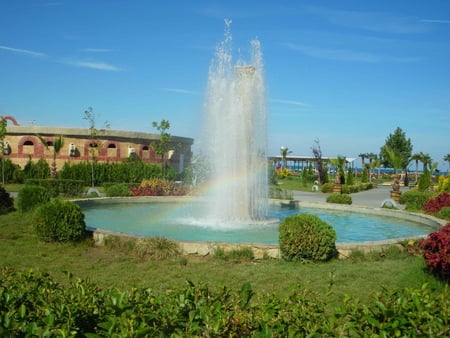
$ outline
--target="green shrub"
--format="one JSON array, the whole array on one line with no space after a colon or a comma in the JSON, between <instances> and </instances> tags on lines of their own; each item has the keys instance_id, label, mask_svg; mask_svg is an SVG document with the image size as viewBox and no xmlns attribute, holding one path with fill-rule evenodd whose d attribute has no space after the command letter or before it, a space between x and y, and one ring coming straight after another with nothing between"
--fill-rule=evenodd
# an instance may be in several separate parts
<instances>
[{"instance_id":1,"label":"green shrub","mask_svg":"<svg viewBox=\"0 0 450 338\"><path fill-rule=\"evenodd\" d=\"M0 215L10 213L8 212L14 211L14 201L13 199L10 195L4 188L5 187L0 187Z\"/></svg>"},{"instance_id":2,"label":"green shrub","mask_svg":"<svg viewBox=\"0 0 450 338\"><path fill-rule=\"evenodd\" d=\"M436 213L436 216L442 219L444 219L450 221L450 207L442 207L439 212Z\"/></svg>"},{"instance_id":3,"label":"green shrub","mask_svg":"<svg viewBox=\"0 0 450 338\"><path fill-rule=\"evenodd\" d=\"M324 183L321 187L321 192L325 193L329 193L333 191L333 184L331 183Z\"/></svg>"},{"instance_id":4,"label":"green shrub","mask_svg":"<svg viewBox=\"0 0 450 338\"><path fill-rule=\"evenodd\" d=\"M80 206L77 204L71 202L58 199L53 199L53 200L37 208L33 217L33 224L37 235L41 240L49 242L53 241L60 242L77 241L82 239L85 235L86 225L84 219L84 215Z\"/></svg>"},{"instance_id":5,"label":"green shrub","mask_svg":"<svg viewBox=\"0 0 450 338\"><path fill-rule=\"evenodd\" d=\"M413 190L409 190L404 192L403 192L400 197L399 202L400 204L404 204L406 210L414 211L421 210L428 199L433 196L432 192Z\"/></svg>"},{"instance_id":6,"label":"green shrub","mask_svg":"<svg viewBox=\"0 0 450 338\"><path fill-rule=\"evenodd\" d=\"M327 197L326 202L331 203L342 204L346 204L351 205L352 203L352 197L348 194L342 193L344 194L335 193L333 193Z\"/></svg>"},{"instance_id":7,"label":"green shrub","mask_svg":"<svg viewBox=\"0 0 450 338\"><path fill-rule=\"evenodd\" d=\"M26 185L18 192L17 203L17 207L20 212L26 212L30 211L34 209L38 206L47 202L50 201L50 195L45 187L34 185Z\"/></svg>"},{"instance_id":8,"label":"green shrub","mask_svg":"<svg viewBox=\"0 0 450 338\"><path fill-rule=\"evenodd\" d=\"M279 230L279 247L282 258L289 260L301 260L324 261L329 259L336 255L336 249L335 245L336 237L336 231L328 224L315 215L306 213L291 216L286 218L280 223Z\"/></svg>"},{"instance_id":9,"label":"green shrub","mask_svg":"<svg viewBox=\"0 0 450 338\"><path fill-rule=\"evenodd\" d=\"M111 197L128 196L132 196L132 193L129 187L129 185L125 184L114 184L116 185L112 185L105 189L106 196Z\"/></svg>"},{"instance_id":10,"label":"green shrub","mask_svg":"<svg viewBox=\"0 0 450 338\"><path fill-rule=\"evenodd\" d=\"M225 260L240 261L250 261L254 260L255 257L252 248L248 247L244 247L230 250L229 251L225 251L222 247L216 247L213 252L214 258Z\"/></svg>"},{"instance_id":11,"label":"green shrub","mask_svg":"<svg viewBox=\"0 0 450 338\"><path fill-rule=\"evenodd\" d=\"M84 187L84 183L82 180L62 179L27 179L24 184L31 185L38 185L44 187L49 193L51 197L57 197L61 195L68 197L81 196Z\"/></svg>"},{"instance_id":12,"label":"green shrub","mask_svg":"<svg viewBox=\"0 0 450 338\"><path fill-rule=\"evenodd\" d=\"M271 186L269 190L269 197L273 199L278 199L293 200L293 192L290 190L284 189L277 186Z\"/></svg>"}]
</instances>

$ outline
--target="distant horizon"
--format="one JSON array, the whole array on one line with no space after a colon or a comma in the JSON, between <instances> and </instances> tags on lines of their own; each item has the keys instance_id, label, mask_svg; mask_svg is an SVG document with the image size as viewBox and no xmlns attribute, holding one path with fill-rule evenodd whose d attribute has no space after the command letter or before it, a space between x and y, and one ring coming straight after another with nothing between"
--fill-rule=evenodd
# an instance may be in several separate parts
<instances>
[{"instance_id":1,"label":"distant horizon","mask_svg":"<svg viewBox=\"0 0 450 338\"><path fill-rule=\"evenodd\" d=\"M148 1L114 2L106 0L87 1L5 0L0 3L0 11L3 15L0 24L0 115L15 117L21 125L33 124L44 126L87 128L82 113L92 106L98 128L107 120L112 129L153 133L152 122L164 119L171 122L170 134L194 139L194 154L202 126L208 71L217 46L224 38L225 18L232 21L233 62L246 61L251 40L257 38L262 44L268 120L268 156L278 155L282 146L289 148L293 154L310 155L315 139L319 140L323 156L334 157L340 155L355 158L361 153L379 153L387 138L399 126L411 140L414 152L428 153L441 171L448 171L448 163L442 160L450 151L450 1L436 0L421 2L380 0L376 1L344 0L338 1L288 0L281 2L263 0L256 2L201 0L193 2L174 0L169 3L161 0Z\"/></svg>"}]
</instances>

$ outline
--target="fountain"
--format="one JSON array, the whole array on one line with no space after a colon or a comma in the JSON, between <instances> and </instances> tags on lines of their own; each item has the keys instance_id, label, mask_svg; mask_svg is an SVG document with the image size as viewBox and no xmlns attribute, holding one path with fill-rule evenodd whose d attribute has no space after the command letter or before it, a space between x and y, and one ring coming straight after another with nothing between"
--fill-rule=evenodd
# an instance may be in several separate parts
<instances>
[{"instance_id":1,"label":"fountain","mask_svg":"<svg viewBox=\"0 0 450 338\"><path fill-rule=\"evenodd\" d=\"M225 36L223 42L219 44L210 68L205 104L206 122L202 145L202 153L206 155L211 168L210 189L206 195L207 205L205 218L209 220L215 220L214 224L250 224L267 221L268 211L267 153L267 141L265 99L265 90L263 76L263 66L260 42L256 40L251 41L251 63L247 66L242 60L233 65L231 43L230 20L226 20Z\"/></svg>"}]
</instances>

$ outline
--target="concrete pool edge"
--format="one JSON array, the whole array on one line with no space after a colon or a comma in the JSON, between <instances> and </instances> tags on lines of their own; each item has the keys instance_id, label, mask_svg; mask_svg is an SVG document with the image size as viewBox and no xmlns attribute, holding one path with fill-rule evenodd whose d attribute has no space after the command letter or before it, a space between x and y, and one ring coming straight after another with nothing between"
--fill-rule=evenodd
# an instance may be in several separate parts
<instances>
[{"instance_id":1,"label":"concrete pool edge","mask_svg":"<svg viewBox=\"0 0 450 338\"><path fill-rule=\"evenodd\" d=\"M359 213L374 214L400 218L430 226L437 229L448 222L426 214L412 213L401 210L337 204L321 202L313 202L293 200L275 200L271 199L270 203L278 204L283 204L287 206L309 207L318 209L339 210ZM246 247L251 247L256 259L269 258L280 258L278 245L274 245L247 243L207 242L181 241L173 240L178 243L183 254L188 255L195 255L206 256L213 253L215 249L220 248L224 249L225 251L234 250ZM340 258L346 258L352 250L356 250L364 252L379 251L391 246L399 246L401 242L420 239L427 236L416 236L414 237L401 238L378 241L351 243L337 243L336 246ZM93 201L103 203L101 202L111 201L136 203L155 202L185 202L198 198L190 196L171 197L150 196L146 197L123 197L101 198L91 198L76 200L73 201L80 204L88 203ZM135 238L140 238L139 236L135 236L119 232L114 232L93 228L88 228L96 245L103 245L106 237L113 236Z\"/></svg>"}]
</instances>

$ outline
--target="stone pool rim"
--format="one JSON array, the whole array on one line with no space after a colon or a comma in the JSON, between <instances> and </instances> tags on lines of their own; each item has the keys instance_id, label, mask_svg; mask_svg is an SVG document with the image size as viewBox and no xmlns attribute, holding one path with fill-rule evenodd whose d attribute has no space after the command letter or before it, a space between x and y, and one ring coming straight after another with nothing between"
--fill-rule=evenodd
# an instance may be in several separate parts
<instances>
[{"instance_id":1,"label":"stone pool rim","mask_svg":"<svg viewBox=\"0 0 450 338\"><path fill-rule=\"evenodd\" d=\"M273 204L296 205L300 207L345 211L357 213L372 214L387 216L411 221L432 227L436 230L445 225L447 221L427 214L413 213L397 209L377 208L362 206L295 200L270 199L268 203ZM222 248L226 250L231 250L246 247L251 247L255 255L256 260L265 257L276 258L280 257L278 245L251 243L236 243L205 241L187 241L175 240L169 239L179 244L183 254L189 255L194 254L205 256L211 253L217 248ZM201 200L201 198L193 196L140 196L138 197L104 197L77 199L72 201L82 206L93 202L97 204L116 202L119 203L141 203L156 202L179 203L188 202L194 200ZM353 250L359 250L364 252L377 251L381 250L390 246L395 246L403 242L411 240L418 240L426 237L426 235L421 236L416 236L377 241L370 241L346 243L336 243L336 247L340 258L345 258ZM105 238L112 236L135 238L144 238L149 236L140 236L124 233L126 232L115 232L87 226L87 231L91 232L95 245L104 245Z\"/></svg>"}]
</instances>

